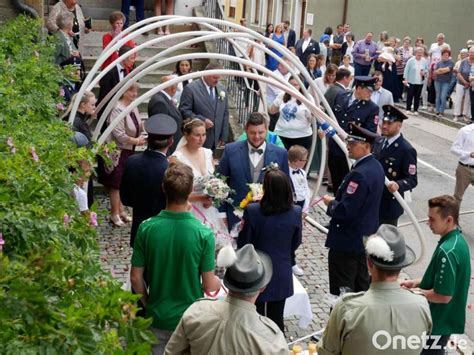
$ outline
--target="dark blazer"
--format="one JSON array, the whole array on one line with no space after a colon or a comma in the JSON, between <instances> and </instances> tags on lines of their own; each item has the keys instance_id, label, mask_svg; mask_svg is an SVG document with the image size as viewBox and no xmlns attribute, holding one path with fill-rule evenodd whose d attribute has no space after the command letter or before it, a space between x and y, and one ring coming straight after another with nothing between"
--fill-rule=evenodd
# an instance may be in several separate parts
<instances>
[{"instance_id":1,"label":"dark blazer","mask_svg":"<svg viewBox=\"0 0 474 355\"><path fill-rule=\"evenodd\" d=\"M332 84L327 90L324 95L330 106L333 109L334 102L336 97L339 93L342 93L348 91L342 85L337 83Z\"/></svg>"},{"instance_id":2,"label":"dark blazer","mask_svg":"<svg viewBox=\"0 0 474 355\"><path fill-rule=\"evenodd\" d=\"M293 29L289 29L289 31L287 41L287 48L294 47L295 47L296 39L296 34L294 30Z\"/></svg>"},{"instance_id":3,"label":"dark blazer","mask_svg":"<svg viewBox=\"0 0 474 355\"><path fill-rule=\"evenodd\" d=\"M229 130L229 115L227 94L222 85L218 85L215 89L215 98L214 103L211 98L206 86L202 80L194 80L185 87L181 96L179 109L180 109L183 119L192 118L198 118L202 120L209 119L214 123L214 127L206 130L207 136L203 147L210 149L215 149L218 145L219 141L227 142ZM220 96L223 92L225 97Z\"/></svg>"},{"instance_id":4,"label":"dark blazer","mask_svg":"<svg viewBox=\"0 0 474 355\"><path fill-rule=\"evenodd\" d=\"M373 132L377 131L379 108L373 101L367 100L355 101L349 104L353 92L340 92L335 98L333 106L333 112L341 128L349 134L353 134L348 124L352 122L360 126ZM331 139L328 144L329 148L329 154L335 156L345 156L343 152L339 147L335 141Z\"/></svg>"},{"instance_id":5,"label":"dark blazer","mask_svg":"<svg viewBox=\"0 0 474 355\"><path fill-rule=\"evenodd\" d=\"M295 252L302 240L302 214L301 207L296 205L286 212L267 216L263 214L259 203L250 203L244 211L243 224L243 228L239 235L237 242L237 247L240 248L249 243L254 245L255 249L262 251L268 254L272 260L273 268L273 275L271 280L257 300L258 302L279 301L287 298L293 295L293 287L291 254Z\"/></svg>"},{"instance_id":6,"label":"dark blazer","mask_svg":"<svg viewBox=\"0 0 474 355\"><path fill-rule=\"evenodd\" d=\"M405 191L411 190L417 186L417 152L401 134L387 149L382 150L384 138L378 140L373 147L373 153L375 157L381 164L386 177L390 180L395 182L400 186L398 191L403 197ZM383 193L379 216L382 219L397 219L403 214L404 210L395 198L392 193L391 194L385 186Z\"/></svg>"},{"instance_id":7,"label":"dark blazer","mask_svg":"<svg viewBox=\"0 0 474 355\"><path fill-rule=\"evenodd\" d=\"M166 197L162 187L162 182L165 171L168 166L168 161L165 155L155 151L146 150L142 153L131 156L127 159L121 182L120 191L120 195L122 203L133 208L133 219L131 231L131 241L130 241L132 248L136 233L141 222L156 215L166 207Z\"/></svg>"},{"instance_id":8,"label":"dark blazer","mask_svg":"<svg viewBox=\"0 0 474 355\"><path fill-rule=\"evenodd\" d=\"M159 92L152 97L148 104L148 117L157 114L164 114L168 115L173 118L176 122L178 128L173 138L174 141L168 152L170 155L174 152L178 143L182 136L182 132L181 130L183 119L180 111L177 107L163 92Z\"/></svg>"},{"instance_id":9,"label":"dark blazer","mask_svg":"<svg viewBox=\"0 0 474 355\"><path fill-rule=\"evenodd\" d=\"M253 179L251 173L248 146L248 140L231 143L226 145L218 167L217 172L222 175L228 177L227 182L230 188L235 191L235 195L233 195L234 205L226 204L223 208L226 213L229 230L240 220L233 214L234 206L238 206L248 193L249 189L247 184L252 183ZM267 142L264 157L264 162L263 166L266 166L273 162L277 163L282 171L289 175L288 159L286 150L275 145ZM263 176L263 172L261 172L258 182L262 182Z\"/></svg>"},{"instance_id":10,"label":"dark blazer","mask_svg":"<svg viewBox=\"0 0 474 355\"><path fill-rule=\"evenodd\" d=\"M302 38L297 41L295 48L296 50L296 55L297 55L304 66L307 66L307 61L308 57L311 53L316 55L320 53L320 49L319 44L318 42L311 38L311 39L305 51L303 53L302 45L303 47L304 39Z\"/></svg>"},{"instance_id":11,"label":"dark blazer","mask_svg":"<svg viewBox=\"0 0 474 355\"><path fill-rule=\"evenodd\" d=\"M98 99L98 103L100 103L104 98L120 81L119 70L117 66L116 67L111 69L99 82L100 87L99 92Z\"/></svg>"},{"instance_id":12,"label":"dark blazer","mask_svg":"<svg viewBox=\"0 0 474 355\"><path fill-rule=\"evenodd\" d=\"M384 174L381 164L371 155L359 162L345 177L337 192L334 200L329 203L326 213L331 217L330 224L325 246L336 251L343 252L364 253L363 237L372 235L376 232L379 226L379 216L380 205L384 187Z\"/></svg>"}]
</instances>

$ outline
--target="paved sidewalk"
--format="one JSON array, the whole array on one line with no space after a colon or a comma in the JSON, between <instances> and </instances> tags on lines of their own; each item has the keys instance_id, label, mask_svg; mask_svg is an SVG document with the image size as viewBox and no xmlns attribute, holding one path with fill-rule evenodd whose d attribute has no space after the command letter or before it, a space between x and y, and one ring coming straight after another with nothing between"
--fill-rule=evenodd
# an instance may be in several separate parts
<instances>
[{"instance_id":1,"label":"paved sidewalk","mask_svg":"<svg viewBox=\"0 0 474 355\"><path fill-rule=\"evenodd\" d=\"M325 327L329 317L329 306L325 300L329 287L327 264L327 250L324 246L326 236L310 225L305 223L303 231L303 242L297 251L297 262L306 274L298 278L308 293L313 314L313 322L305 329L301 329L298 325L298 319L295 317L285 320L286 334L287 341L290 342L308 335ZM101 259L104 270L109 271L121 282L125 283L129 273L132 250L129 246L129 240L130 224L122 228L113 227L111 223L103 220L99 227L99 242ZM329 223L329 218L319 206L310 211L310 216L319 223L323 225ZM104 195L97 195L96 199L99 207L105 209L109 208L108 198ZM471 349L474 343L463 335ZM459 354L455 350L449 350L447 354ZM309 343L308 338L301 343ZM321 195L325 193L322 187ZM409 277L404 274L400 277ZM470 350L465 354L471 354Z\"/></svg>"},{"instance_id":2,"label":"paved sidewalk","mask_svg":"<svg viewBox=\"0 0 474 355\"><path fill-rule=\"evenodd\" d=\"M305 224L303 235L303 243L297 251L297 263L305 270L305 275L298 278L309 294L313 314L313 323L306 329L300 329L296 318L290 319L285 322L286 328L286 335L289 342L321 329L325 326L329 316L329 307L323 300L328 290L327 257L327 252L324 246L325 236L309 225ZM129 237L130 225L120 228L114 227L109 221L102 221L99 227L99 240L101 259L104 270L110 271L119 281L125 283L129 273L132 250L129 246ZM329 221L322 209L318 208L310 214L315 220L324 225ZM104 195L98 195L96 199L100 208L109 208L108 198Z\"/></svg>"}]
</instances>

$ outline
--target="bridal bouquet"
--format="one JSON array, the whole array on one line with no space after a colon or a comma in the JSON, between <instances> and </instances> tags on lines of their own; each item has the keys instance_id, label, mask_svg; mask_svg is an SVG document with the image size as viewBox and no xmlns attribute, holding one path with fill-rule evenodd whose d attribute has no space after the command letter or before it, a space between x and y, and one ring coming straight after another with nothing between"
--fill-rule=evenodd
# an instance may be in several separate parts
<instances>
[{"instance_id":1,"label":"bridal bouquet","mask_svg":"<svg viewBox=\"0 0 474 355\"><path fill-rule=\"evenodd\" d=\"M224 178L218 175L208 175L204 176L196 177L194 183L194 187L197 192L207 195L212 198L215 207L219 207L222 203L226 202L230 203L234 202L228 197L233 191L227 184Z\"/></svg>"}]
</instances>

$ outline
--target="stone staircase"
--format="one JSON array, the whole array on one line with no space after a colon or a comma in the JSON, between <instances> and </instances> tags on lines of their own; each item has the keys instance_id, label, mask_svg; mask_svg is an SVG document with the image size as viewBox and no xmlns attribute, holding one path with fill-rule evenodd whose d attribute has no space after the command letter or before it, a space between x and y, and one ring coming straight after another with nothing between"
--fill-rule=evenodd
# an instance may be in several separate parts
<instances>
[{"instance_id":1,"label":"stone staircase","mask_svg":"<svg viewBox=\"0 0 474 355\"><path fill-rule=\"evenodd\" d=\"M85 36L85 44L83 56L87 73L91 69L102 51L102 37L105 31L93 31ZM175 69L175 64L173 63L162 67L158 70L148 74L139 81L139 96L159 84L161 77L172 73ZM136 64L137 67L147 59L172 46L182 41L177 39L173 40L172 39L144 49L139 52ZM197 47L189 48L183 48L173 53L175 55L205 51L204 43L200 43ZM198 59L193 61L193 70L196 71L202 70L208 64L208 60ZM146 36L141 35L134 40L139 45L146 41L159 37L153 33ZM194 30L196 29L192 26L175 26L170 29L175 32L173 33ZM147 101L139 106L139 111L146 114L147 108ZM98 96L99 87L97 84L92 91Z\"/></svg>"}]
</instances>

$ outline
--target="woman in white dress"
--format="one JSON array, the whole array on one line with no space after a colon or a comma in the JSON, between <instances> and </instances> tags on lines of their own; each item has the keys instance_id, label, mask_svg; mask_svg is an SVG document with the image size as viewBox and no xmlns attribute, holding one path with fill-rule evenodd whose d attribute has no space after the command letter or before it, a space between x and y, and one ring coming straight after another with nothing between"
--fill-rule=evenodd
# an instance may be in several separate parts
<instances>
[{"instance_id":1,"label":"woman in white dress","mask_svg":"<svg viewBox=\"0 0 474 355\"><path fill-rule=\"evenodd\" d=\"M204 122L199 119L188 119L183 122L183 137L180 141L175 152L170 156L170 161L176 160L191 167L195 178L205 176L212 175L215 169L212 150L203 147L206 137L206 130ZM216 240L216 245L221 245L226 244L229 238L226 225L217 208L212 205L212 198L200 191L195 191L190 195L189 200L192 204L192 209L191 211L196 218L213 229Z\"/></svg>"}]
</instances>

